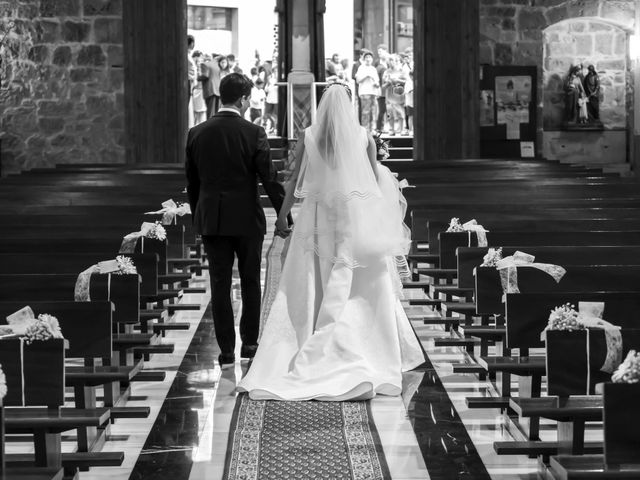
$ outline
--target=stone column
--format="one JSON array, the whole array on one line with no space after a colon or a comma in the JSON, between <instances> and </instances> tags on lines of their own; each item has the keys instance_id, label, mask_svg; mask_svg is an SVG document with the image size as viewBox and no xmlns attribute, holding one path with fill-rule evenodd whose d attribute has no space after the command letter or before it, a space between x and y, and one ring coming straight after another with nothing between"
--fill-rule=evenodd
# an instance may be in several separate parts
<instances>
[{"instance_id":1,"label":"stone column","mask_svg":"<svg viewBox=\"0 0 640 480\"><path fill-rule=\"evenodd\" d=\"M630 147L630 159L631 167L637 180L640 180L640 85L640 0L635 0L635 38L636 46L634 54L635 58L631 58L634 90L633 99L633 106L631 110L634 114L630 120L632 125Z\"/></svg>"},{"instance_id":2,"label":"stone column","mask_svg":"<svg viewBox=\"0 0 640 480\"><path fill-rule=\"evenodd\" d=\"M283 32L285 47L281 53L287 56L285 63L289 88L288 101L293 103L293 117L287 119L287 134L290 139L297 138L300 131L311 124L311 87L313 82L322 80L324 71L323 24L323 17L325 10L325 0L280 0L277 7L281 20L280 30Z\"/></svg>"}]
</instances>

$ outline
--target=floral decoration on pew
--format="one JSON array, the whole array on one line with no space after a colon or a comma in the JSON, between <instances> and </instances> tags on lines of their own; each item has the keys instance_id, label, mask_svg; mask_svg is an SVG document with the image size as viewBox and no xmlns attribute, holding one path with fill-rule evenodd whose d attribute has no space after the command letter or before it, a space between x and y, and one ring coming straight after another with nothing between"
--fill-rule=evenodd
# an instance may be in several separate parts
<instances>
[{"instance_id":1,"label":"floral decoration on pew","mask_svg":"<svg viewBox=\"0 0 640 480\"><path fill-rule=\"evenodd\" d=\"M374 139L376 147L377 156L377 160L381 161L382 160L386 160L390 155L389 150L389 146L387 141L383 140L380 133L374 134Z\"/></svg>"},{"instance_id":2,"label":"floral decoration on pew","mask_svg":"<svg viewBox=\"0 0 640 480\"><path fill-rule=\"evenodd\" d=\"M604 330L607 351L605 360L600 370L607 373L611 373L622 363L622 336L620 327L612 324L602 318L604 311L604 302L579 302L577 312L574 305L567 303L552 310L547 325L540 335L541 340L546 341L546 333L552 330L573 331L586 330L586 340L588 346L590 330ZM590 355L589 347L586 355ZM590 365L589 358L586 364Z\"/></svg>"},{"instance_id":3,"label":"floral decoration on pew","mask_svg":"<svg viewBox=\"0 0 640 480\"><path fill-rule=\"evenodd\" d=\"M463 232L468 232L468 246L471 246L471 232L475 233L477 240L478 246L482 247L486 247L488 244L486 236L487 230L474 219L461 224L458 217L452 217L446 232L452 232L456 233Z\"/></svg>"},{"instance_id":4,"label":"floral decoration on pew","mask_svg":"<svg viewBox=\"0 0 640 480\"><path fill-rule=\"evenodd\" d=\"M137 274L137 270L132 259L129 257L121 255L116 256L116 260L118 267L118 271L112 273L121 275L132 274Z\"/></svg>"},{"instance_id":5,"label":"floral decoration on pew","mask_svg":"<svg viewBox=\"0 0 640 480\"><path fill-rule=\"evenodd\" d=\"M64 338L57 318L48 314L40 314L35 321L28 326L24 336L25 342L28 346L35 341L46 341L53 338Z\"/></svg>"},{"instance_id":6,"label":"floral decoration on pew","mask_svg":"<svg viewBox=\"0 0 640 480\"><path fill-rule=\"evenodd\" d=\"M484 267L495 267L499 261L503 259L503 253L502 246L498 248L489 248L488 252L483 258L483 263L479 266Z\"/></svg>"},{"instance_id":7,"label":"floral decoration on pew","mask_svg":"<svg viewBox=\"0 0 640 480\"><path fill-rule=\"evenodd\" d=\"M130 233L123 237L123 240L118 253L134 253L138 240L142 241L141 250L144 254L144 238L156 239L162 241L166 240L166 230L157 220L155 223L147 222L143 222L139 231Z\"/></svg>"},{"instance_id":8,"label":"floral decoration on pew","mask_svg":"<svg viewBox=\"0 0 640 480\"><path fill-rule=\"evenodd\" d=\"M7 392L6 378L1 365L0 366L0 405L3 398L6 396Z\"/></svg>"},{"instance_id":9,"label":"floral decoration on pew","mask_svg":"<svg viewBox=\"0 0 640 480\"><path fill-rule=\"evenodd\" d=\"M166 240L167 236L166 234L166 230L160 222L157 220L148 233L147 237L152 239L156 239L162 241Z\"/></svg>"},{"instance_id":10,"label":"floral decoration on pew","mask_svg":"<svg viewBox=\"0 0 640 480\"><path fill-rule=\"evenodd\" d=\"M635 350L630 350L625 360L612 375L612 381L615 383L640 383L640 352L636 352Z\"/></svg>"},{"instance_id":11,"label":"floral decoration on pew","mask_svg":"<svg viewBox=\"0 0 640 480\"><path fill-rule=\"evenodd\" d=\"M192 213L189 203L177 203L170 199L161 204L163 208L157 211L145 212L145 215L162 215L162 219L161 221L163 225L169 225L175 223L177 216L183 216Z\"/></svg>"},{"instance_id":12,"label":"floral decoration on pew","mask_svg":"<svg viewBox=\"0 0 640 480\"><path fill-rule=\"evenodd\" d=\"M52 339L60 339L64 338L57 318L49 314L40 314L36 317L31 307L26 306L7 317L7 321L13 333L21 338L28 346L35 341L46 341Z\"/></svg>"},{"instance_id":13,"label":"floral decoration on pew","mask_svg":"<svg viewBox=\"0 0 640 480\"><path fill-rule=\"evenodd\" d=\"M77 278L74 290L74 300L78 302L86 302L91 301L90 296L90 290L91 278L93 274L120 275L137 275L137 270L131 258L123 255L119 255L113 260L103 261L91 266L80 273Z\"/></svg>"},{"instance_id":14,"label":"floral decoration on pew","mask_svg":"<svg viewBox=\"0 0 640 480\"><path fill-rule=\"evenodd\" d=\"M584 324L579 321L579 313L575 309L575 305L568 303L554 308L551 312L548 320L548 324L545 330L583 330L586 328Z\"/></svg>"}]
</instances>

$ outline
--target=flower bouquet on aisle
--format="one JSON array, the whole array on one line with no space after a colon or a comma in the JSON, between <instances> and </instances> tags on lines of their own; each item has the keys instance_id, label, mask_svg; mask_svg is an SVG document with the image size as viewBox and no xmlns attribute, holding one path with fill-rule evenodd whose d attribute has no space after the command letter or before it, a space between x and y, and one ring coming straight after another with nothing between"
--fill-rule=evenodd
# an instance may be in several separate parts
<instances>
[{"instance_id":1,"label":"flower bouquet on aisle","mask_svg":"<svg viewBox=\"0 0 640 480\"><path fill-rule=\"evenodd\" d=\"M375 142L376 148L376 155L377 160L381 161L385 160L390 157L389 148L388 142L382 139L381 135L378 131L373 137Z\"/></svg>"}]
</instances>

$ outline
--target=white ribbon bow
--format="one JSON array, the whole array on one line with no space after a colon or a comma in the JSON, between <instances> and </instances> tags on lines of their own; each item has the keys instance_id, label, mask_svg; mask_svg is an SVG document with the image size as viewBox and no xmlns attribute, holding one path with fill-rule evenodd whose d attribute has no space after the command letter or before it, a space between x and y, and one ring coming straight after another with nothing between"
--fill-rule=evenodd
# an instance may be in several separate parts
<instances>
[{"instance_id":1,"label":"white ribbon bow","mask_svg":"<svg viewBox=\"0 0 640 480\"><path fill-rule=\"evenodd\" d=\"M607 351L606 358L600 370L606 373L613 373L618 366L622 363L622 342L621 327L612 324L602 318L604 307L604 302L579 302L579 308L578 321L586 327L588 332L590 328L604 329ZM589 342L587 342L587 358L590 358ZM588 339L589 333L586 334Z\"/></svg>"},{"instance_id":2,"label":"white ribbon bow","mask_svg":"<svg viewBox=\"0 0 640 480\"><path fill-rule=\"evenodd\" d=\"M79 274L74 289L74 301L79 302L91 302L90 293L91 276L94 274L108 274L107 285L107 301L110 301L111 281L111 274L120 271L118 260L114 259L115 260L103 261L91 266Z\"/></svg>"},{"instance_id":3,"label":"white ribbon bow","mask_svg":"<svg viewBox=\"0 0 640 480\"><path fill-rule=\"evenodd\" d=\"M477 242L479 247L487 247L488 245L486 234L488 231L474 219L462 224L462 228L468 233L468 246L471 247L471 233L475 232L477 238Z\"/></svg>"},{"instance_id":4,"label":"white ribbon bow","mask_svg":"<svg viewBox=\"0 0 640 480\"><path fill-rule=\"evenodd\" d=\"M415 186L414 185L410 185L407 179L403 179L399 181L398 182L398 188L401 190L405 188L415 188Z\"/></svg>"},{"instance_id":5,"label":"white ribbon bow","mask_svg":"<svg viewBox=\"0 0 640 480\"><path fill-rule=\"evenodd\" d=\"M496 262L496 268L500 273L501 281L504 294L509 293L520 293L518 285L517 268L526 267L534 268L543 271L549 275L558 283L567 272L563 267L554 264L538 263L534 263L535 256L517 250L514 255L506 257ZM503 294L503 303L506 298Z\"/></svg>"},{"instance_id":6,"label":"white ribbon bow","mask_svg":"<svg viewBox=\"0 0 640 480\"><path fill-rule=\"evenodd\" d=\"M119 253L134 253L135 249L138 239L141 239L141 253L144 253L144 238L148 236L151 231L155 228L155 223L147 222L143 222L138 232L133 232L123 237L123 241L119 250Z\"/></svg>"},{"instance_id":7,"label":"white ribbon bow","mask_svg":"<svg viewBox=\"0 0 640 480\"><path fill-rule=\"evenodd\" d=\"M174 223L177 216L183 216L192 213L190 207L189 203L184 203L179 206L171 199L169 199L161 204L163 208L161 210L149 212L145 212L145 215L162 215L161 223L164 225L170 225Z\"/></svg>"}]
</instances>

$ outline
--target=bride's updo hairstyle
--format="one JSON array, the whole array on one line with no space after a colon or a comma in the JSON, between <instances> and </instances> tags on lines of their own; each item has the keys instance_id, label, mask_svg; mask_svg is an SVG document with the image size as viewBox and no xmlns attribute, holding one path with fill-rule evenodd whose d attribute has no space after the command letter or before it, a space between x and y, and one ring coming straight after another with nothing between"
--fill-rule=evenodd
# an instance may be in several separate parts
<instances>
[{"instance_id":1,"label":"bride's updo hairstyle","mask_svg":"<svg viewBox=\"0 0 640 480\"><path fill-rule=\"evenodd\" d=\"M339 82L334 82L325 86L323 90L323 96L327 91L328 89L335 86L339 86L343 87L346 91L350 100L352 100L353 97L351 89L347 83Z\"/></svg>"}]
</instances>

